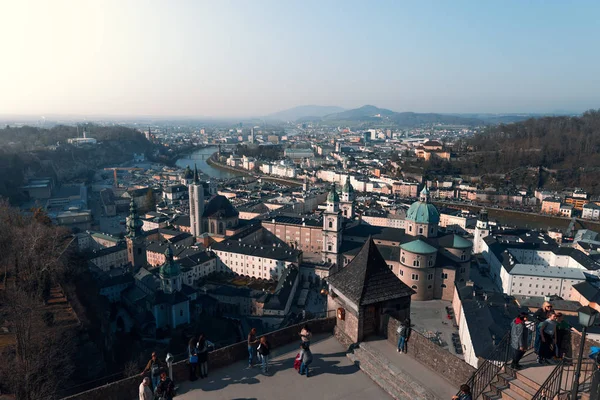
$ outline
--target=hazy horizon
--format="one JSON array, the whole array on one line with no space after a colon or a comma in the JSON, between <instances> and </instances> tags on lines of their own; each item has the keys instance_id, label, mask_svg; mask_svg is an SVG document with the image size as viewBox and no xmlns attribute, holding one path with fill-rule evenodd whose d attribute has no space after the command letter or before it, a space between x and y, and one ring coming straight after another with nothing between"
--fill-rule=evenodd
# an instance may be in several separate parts
<instances>
[{"instance_id":1,"label":"hazy horizon","mask_svg":"<svg viewBox=\"0 0 600 400\"><path fill-rule=\"evenodd\" d=\"M600 23L596 17L600 3L585 1L574 4L505 2L497 3L426 1L415 3L383 1L372 4L358 1L304 2L181 1L177 2L145 1L59 1L6 2L0 9L5 18L0 30L4 58L0 68L0 116L36 116L183 118L227 119L260 117L303 105L337 106L349 109L369 104L395 111L434 112L447 114L577 113L600 106L600 79L596 79L600 56L595 50Z\"/></svg>"}]
</instances>

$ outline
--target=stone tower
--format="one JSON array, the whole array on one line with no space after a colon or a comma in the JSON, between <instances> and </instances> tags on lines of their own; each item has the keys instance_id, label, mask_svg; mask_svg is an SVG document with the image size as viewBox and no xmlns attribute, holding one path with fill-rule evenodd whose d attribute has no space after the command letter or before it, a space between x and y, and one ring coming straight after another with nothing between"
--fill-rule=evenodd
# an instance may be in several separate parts
<instances>
[{"instance_id":1,"label":"stone tower","mask_svg":"<svg viewBox=\"0 0 600 400\"><path fill-rule=\"evenodd\" d=\"M189 196L190 218L190 222L191 234L195 237L200 236L203 232L202 216L204 212L204 186L199 180L197 166L195 165L193 178L192 182L189 186Z\"/></svg>"},{"instance_id":2,"label":"stone tower","mask_svg":"<svg viewBox=\"0 0 600 400\"><path fill-rule=\"evenodd\" d=\"M130 213L127 219L127 230L126 239L128 259L132 266L134 271L146 265L146 250L145 239L142 233L142 227L143 223L139 218L134 200L132 197L130 204Z\"/></svg>"},{"instance_id":3,"label":"stone tower","mask_svg":"<svg viewBox=\"0 0 600 400\"><path fill-rule=\"evenodd\" d=\"M344 186L343 187L341 201L341 208L343 216L352 220L355 216L354 211L355 193L352 185L350 182L350 175L348 175Z\"/></svg>"},{"instance_id":4,"label":"stone tower","mask_svg":"<svg viewBox=\"0 0 600 400\"><path fill-rule=\"evenodd\" d=\"M165 263L161 266L159 271L159 275L161 282L161 288L164 293L170 294L181 290L182 286L182 278L179 263L174 260L174 256L173 251L169 244L165 252Z\"/></svg>"},{"instance_id":5,"label":"stone tower","mask_svg":"<svg viewBox=\"0 0 600 400\"><path fill-rule=\"evenodd\" d=\"M474 233L473 248L473 254L480 254L483 250L483 239L491 234L488 221L488 214L486 209L482 208L479 213L478 219L476 223L476 228Z\"/></svg>"},{"instance_id":6,"label":"stone tower","mask_svg":"<svg viewBox=\"0 0 600 400\"><path fill-rule=\"evenodd\" d=\"M323 229L322 233L323 239L323 248L322 252L324 261L338 264L339 262L338 257L342 241L342 217L339 204L340 200L335 188L335 184L333 184L327 198L327 203L326 210L323 215Z\"/></svg>"}]
</instances>

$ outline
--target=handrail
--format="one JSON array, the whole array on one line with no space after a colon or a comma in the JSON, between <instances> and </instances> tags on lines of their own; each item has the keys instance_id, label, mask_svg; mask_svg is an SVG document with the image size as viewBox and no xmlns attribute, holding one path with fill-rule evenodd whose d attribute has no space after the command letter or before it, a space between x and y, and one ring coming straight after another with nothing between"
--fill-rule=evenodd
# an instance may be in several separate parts
<instances>
[{"instance_id":1,"label":"handrail","mask_svg":"<svg viewBox=\"0 0 600 400\"><path fill-rule=\"evenodd\" d=\"M561 392L562 377L564 362L562 359L556 366L532 398L532 400L542 400L553 399Z\"/></svg>"},{"instance_id":2,"label":"handrail","mask_svg":"<svg viewBox=\"0 0 600 400\"><path fill-rule=\"evenodd\" d=\"M510 346L510 332L508 332L496 346L492 349L490 353L483 362L468 380L467 383L471 390L472 398L476 399L483 394L485 390L499 373L506 363L509 358Z\"/></svg>"}]
</instances>

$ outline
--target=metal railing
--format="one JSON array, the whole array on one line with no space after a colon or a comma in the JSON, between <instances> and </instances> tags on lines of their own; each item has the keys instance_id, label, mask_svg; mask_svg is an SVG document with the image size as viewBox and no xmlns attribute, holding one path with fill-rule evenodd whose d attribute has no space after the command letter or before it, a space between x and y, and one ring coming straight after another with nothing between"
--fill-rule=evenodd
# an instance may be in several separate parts
<instances>
[{"instance_id":1,"label":"metal railing","mask_svg":"<svg viewBox=\"0 0 600 400\"><path fill-rule=\"evenodd\" d=\"M559 362L531 400L550 400L560 396L571 392L576 376L576 363L571 363L569 359L565 358ZM595 370L595 362L591 359L582 359L581 368L579 378L579 393L589 393L593 374Z\"/></svg>"},{"instance_id":2,"label":"metal railing","mask_svg":"<svg viewBox=\"0 0 600 400\"><path fill-rule=\"evenodd\" d=\"M492 349L490 353L466 383L471 389L472 398L476 399L483 394L485 390L493 381L500 372L510 357L510 333L507 333L496 346Z\"/></svg>"}]
</instances>

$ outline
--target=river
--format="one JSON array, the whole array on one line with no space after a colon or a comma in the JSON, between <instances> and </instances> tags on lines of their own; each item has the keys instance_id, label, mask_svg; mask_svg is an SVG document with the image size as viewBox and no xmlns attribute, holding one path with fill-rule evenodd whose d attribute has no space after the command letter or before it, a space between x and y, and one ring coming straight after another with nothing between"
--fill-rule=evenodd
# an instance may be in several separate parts
<instances>
[{"instance_id":1,"label":"river","mask_svg":"<svg viewBox=\"0 0 600 400\"><path fill-rule=\"evenodd\" d=\"M201 148L177 160L176 165L181 168L184 168L189 165L193 169L195 163L199 170L210 177L220 179L227 179L236 177L241 175L234 172L214 168L207 164L206 160L219 149L216 147L208 147L204 148Z\"/></svg>"}]
</instances>

